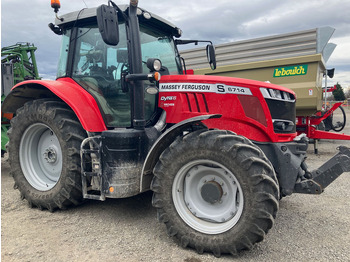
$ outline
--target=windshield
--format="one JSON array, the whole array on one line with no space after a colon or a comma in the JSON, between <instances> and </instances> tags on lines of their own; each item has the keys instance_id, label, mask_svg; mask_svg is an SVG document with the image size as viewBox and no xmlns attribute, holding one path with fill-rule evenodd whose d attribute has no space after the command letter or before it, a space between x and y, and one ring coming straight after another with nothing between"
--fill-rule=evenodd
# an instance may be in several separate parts
<instances>
[{"instance_id":1,"label":"windshield","mask_svg":"<svg viewBox=\"0 0 350 262\"><path fill-rule=\"evenodd\" d=\"M165 34L158 30L140 25L140 35L142 55L142 60L146 63L148 58L157 58L161 60L163 66L167 68L170 74L182 74L180 58L178 54L172 37ZM146 69L147 72L147 67L144 67L144 74Z\"/></svg>"},{"instance_id":2,"label":"windshield","mask_svg":"<svg viewBox=\"0 0 350 262\"><path fill-rule=\"evenodd\" d=\"M76 40L75 53L73 61L72 77L76 81L94 97L98 103L103 115L105 122L108 127L131 127L132 114L131 103L131 92L123 79L129 73L129 67L128 52L126 34L126 28L124 23L119 23L119 42L117 46L111 46L104 43L97 27L93 26L78 28L76 39L72 35L70 41ZM157 30L141 25L140 30L141 44L143 67L143 73L149 73L146 63L148 58L157 58L161 60L163 65L170 74L177 74L181 73L181 65L177 51L172 38ZM150 122L157 110L157 96L145 93L145 107L144 109L146 121ZM63 64L66 59L63 59L59 66L60 71L59 75L63 77ZM66 34L63 41L66 49L69 42ZM150 83L145 81L144 86L147 87Z\"/></svg>"}]
</instances>

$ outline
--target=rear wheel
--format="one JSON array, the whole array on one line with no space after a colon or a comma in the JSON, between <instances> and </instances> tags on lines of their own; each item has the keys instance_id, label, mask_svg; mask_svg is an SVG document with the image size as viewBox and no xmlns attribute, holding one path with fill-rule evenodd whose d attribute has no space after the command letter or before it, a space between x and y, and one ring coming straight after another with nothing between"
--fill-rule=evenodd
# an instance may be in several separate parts
<instances>
[{"instance_id":1,"label":"rear wheel","mask_svg":"<svg viewBox=\"0 0 350 262\"><path fill-rule=\"evenodd\" d=\"M184 247L189 246L194 248L200 253L206 251L213 252L215 256L219 256L223 253L237 254L241 249L250 249L254 243L261 241L272 226L278 209L279 192L275 174L271 165L260 149L253 145L249 140L226 131L214 130L200 130L179 138L172 143L170 147L163 152L154 170L154 178L152 182L153 198L153 205L157 208L159 221L165 222L169 235L178 237Z\"/></svg>"},{"instance_id":2,"label":"rear wheel","mask_svg":"<svg viewBox=\"0 0 350 262\"><path fill-rule=\"evenodd\" d=\"M19 189L21 193L21 197L27 199L30 205L39 207L41 209L47 209L51 211L58 208L63 209L73 204L77 205L82 202L80 166L80 145L86 134L80 123L76 117L73 111L62 102L44 99L27 102L23 107L18 110L16 115L11 122L11 127L9 131L9 159L11 167L11 173L15 181L15 187Z\"/></svg>"}]
</instances>

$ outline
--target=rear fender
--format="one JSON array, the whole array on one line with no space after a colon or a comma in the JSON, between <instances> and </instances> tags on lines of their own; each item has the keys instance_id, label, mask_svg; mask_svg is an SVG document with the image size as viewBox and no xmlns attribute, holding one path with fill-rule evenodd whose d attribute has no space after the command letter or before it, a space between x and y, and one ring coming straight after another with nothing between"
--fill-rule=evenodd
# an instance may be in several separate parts
<instances>
[{"instance_id":1,"label":"rear fender","mask_svg":"<svg viewBox=\"0 0 350 262\"><path fill-rule=\"evenodd\" d=\"M64 101L75 113L84 129L89 132L100 132L107 130L98 106L94 98L84 89L73 80L70 78L62 78L55 81L49 80L31 80L22 82L13 87L9 95L5 99L2 105L2 113L10 113L14 114L18 108L22 107L26 102L37 99L44 98L58 98Z\"/></svg>"},{"instance_id":2,"label":"rear fender","mask_svg":"<svg viewBox=\"0 0 350 262\"><path fill-rule=\"evenodd\" d=\"M198 128L205 128L204 124L200 122L202 121L215 118L219 118L222 116L214 113L210 115L204 115L191 118L187 119L176 124L170 128L159 137L150 150L147 155L143 166L140 185L140 192L146 191L150 189L150 184L152 180L153 176L153 169L157 162L162 152L174 141L176 137L180 135L191 126L196 126L196 124Z\"/></svg>"}]
</instances>

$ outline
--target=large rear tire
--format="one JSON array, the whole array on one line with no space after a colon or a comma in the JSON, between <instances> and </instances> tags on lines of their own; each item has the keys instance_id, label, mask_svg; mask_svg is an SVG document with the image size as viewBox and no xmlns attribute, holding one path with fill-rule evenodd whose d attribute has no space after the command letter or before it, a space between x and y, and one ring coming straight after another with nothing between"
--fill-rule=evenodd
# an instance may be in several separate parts
<instances>
[{"instance_id":1,"label":"large rear tire","mask_svg":"<svg viewBox=\"0 0 350 262\"><path fill-rule=\"evenodd\" d=\"M180 240L183 247L189 246L196 249L198 253L211 252L216 256L226 253L237 254L240 250L252 248L253 244L262 240L273 224L278 208L279 191L276 176L271 164L260 149L245 138L226 131L203 129L177 138L162 154L154 169L154 177L151 188L154 192L152 203L157 209L159 221L165 222L169 236L175 236Z\"/></svg>"},{"instance_id":2,"label":"large rear tire","mask_svg":"<svg viewBox=\"0 0 350 262\"><path fill-rule=\"evenodd\" d=\"M82 196L80 166L80 147L82 140L86 137L86 133L72 110L65 104L59 101L44 99L30 101L17 111L16 115L11 122L11 127L8 133L9 137L9 160L11 168L11 173L15 181L15 188L19 189L22 198L26 198L30 206L35 206L41 209L47 209L52 211L58 208L63 209L71 205L79 205L82 201Z\"/></svg>"}]
</instances>

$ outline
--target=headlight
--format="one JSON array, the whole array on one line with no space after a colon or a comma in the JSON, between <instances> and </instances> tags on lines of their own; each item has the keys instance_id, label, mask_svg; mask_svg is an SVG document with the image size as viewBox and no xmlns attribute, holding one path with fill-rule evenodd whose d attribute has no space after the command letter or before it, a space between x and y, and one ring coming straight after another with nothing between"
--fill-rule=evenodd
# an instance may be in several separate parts
<instances>
[{"instance_id":1,"label":"headlight","mask_svg":"<svg viewBox=\"0 0 350 262\"><path fill-rule=\"evenodd\" d=\"M275 98L282 99L282 95L280 90L272 89L268 89L268 91L269 91L272 98Z\"/></svg>"},{"instance_id":2,"label":"headlight","mask_svg":"<svg viewBox=\"0 0 350 262\"><path fill-rule=\"evenodd\" d=\"M162 64L160 60L158 59L153 58L149 58L147 61L147 66L151 71L152 72L161 70L162 66Z\"/></svg>"},{"instance_id":3,"label":"headlight","mask_svg":"<svg viewBox=\"0 0 350 262\"><path fill-rule=\"evenodd\" d=\"M295 98L293 94L275 89L267 88L260 88L260 90L262 94L265 99L273 99L286 101L291 102L295 102Z\"/></svg>"}]
</instances>

